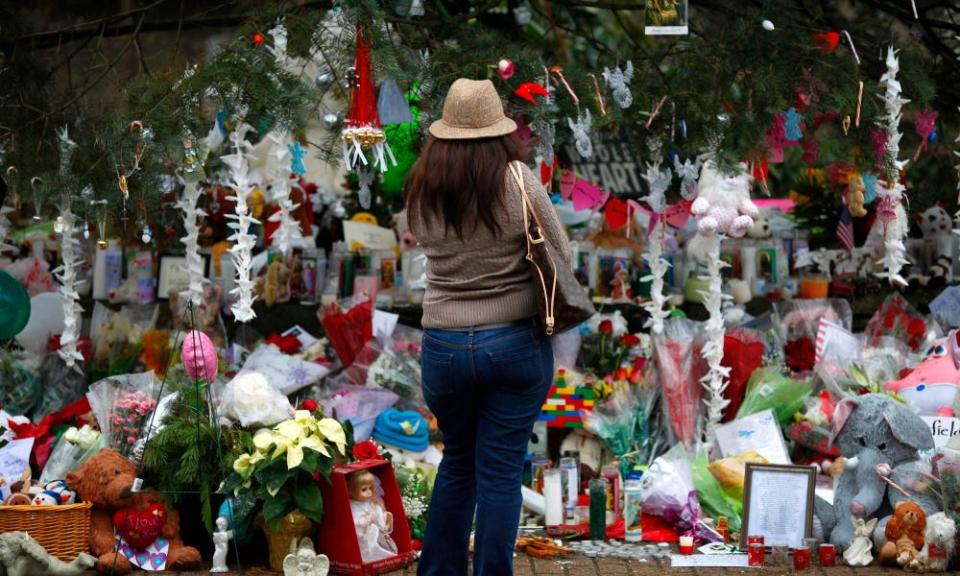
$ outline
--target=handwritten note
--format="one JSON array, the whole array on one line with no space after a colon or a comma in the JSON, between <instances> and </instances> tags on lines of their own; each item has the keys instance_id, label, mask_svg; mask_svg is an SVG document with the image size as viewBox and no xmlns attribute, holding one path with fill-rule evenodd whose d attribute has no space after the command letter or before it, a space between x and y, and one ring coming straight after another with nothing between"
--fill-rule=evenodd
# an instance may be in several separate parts
<instances>
[{"instance_id":1,"label":"handwritten note","mask_svg":"<svg viewBox=\"0 0 960 576\"><path fill-rule=\"evenodd\" d=\"M951 417L933 416L920 416L927 424L931 431L936 449L937 448L947 447L951 440L956 444L960 441L960 419Z\"/></svg>"},{"instance_id":2,"label":"handwritten note","mask_svg":"<svg viewBox=\"0 0 960 576\"><path fill-rule=\"evenodd\" d=\"M738 419L717 428L716 433L717 445L723 457L735 456L752 450L756 451L773 464L787 464L791 463L780 428L776 421L772 410L767 410L762 412Z\"/></svg>"},{"instance_id":3,"label":"handwritten note","mask_svg":"<svg viewBox=\"0 0 960 576\"><path fill-rule=\"evenodd\" d=\"M10 494L9 485L18 480L25 470L29 465L29 460L34 442L34 438L28 438L10 441L4 448L0 448L0 474L6 481L0 490L0 496L5 499Z\"/></svg>"}]
</instances>

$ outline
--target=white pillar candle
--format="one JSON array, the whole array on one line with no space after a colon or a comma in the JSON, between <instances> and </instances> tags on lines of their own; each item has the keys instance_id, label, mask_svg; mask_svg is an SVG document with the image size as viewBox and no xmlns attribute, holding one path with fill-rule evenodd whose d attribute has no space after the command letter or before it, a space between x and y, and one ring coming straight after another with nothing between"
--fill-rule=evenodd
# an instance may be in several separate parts
<instances>
[{"instance_id":1,"label":"white pillar candle","mask_svg":"<svg viewBox=\"0 0 960 576\"><path fill-rule=\"evenodd\" d=\"M743 246L740 251L741 265L741 279L745 281L749 286L753 285L753 282L757 275L757 248L753 246Z\"/></svg>"},{"instance_id":2,"label":"white pillar candle","mask_svg":"<svg viewBox=\"0 0 960 576\"><path fill-rule=\"evenodd\" d=\"M563 497L563 490L562 473L556 469L544 471L543 488L545 504L545 524L548 528L562 525L564 516Z\"/></svg>"}]
</instances>

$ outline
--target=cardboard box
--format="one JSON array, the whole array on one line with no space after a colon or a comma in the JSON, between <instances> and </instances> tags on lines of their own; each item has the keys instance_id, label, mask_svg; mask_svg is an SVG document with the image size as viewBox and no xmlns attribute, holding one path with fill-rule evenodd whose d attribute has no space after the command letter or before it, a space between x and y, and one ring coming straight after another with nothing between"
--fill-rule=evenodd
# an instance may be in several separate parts
<instances>
[{"instance_id":1,"label":"cardboard box","mask_svg":"<svg viewBox=\"0 0 960 576\"><path fill-rule=\"evenodd\" d=\"M324 515L318 530L317 543L318 552L327 555L330 561L330 573L354 576L365 576L381 574L401 569L414 561L417 554L412 548L410 532L403 507L401 494L392 465L384 460L376 459L335 467L328 481L322 477L319 482L324 501ZM363 563L354 524L346 481L348 474L366 469L378 477L384 492L383 499L385 507L393 516L394 528L391 536L398 548L398 555L374 562Z\"/></svg>"}]
</instances>

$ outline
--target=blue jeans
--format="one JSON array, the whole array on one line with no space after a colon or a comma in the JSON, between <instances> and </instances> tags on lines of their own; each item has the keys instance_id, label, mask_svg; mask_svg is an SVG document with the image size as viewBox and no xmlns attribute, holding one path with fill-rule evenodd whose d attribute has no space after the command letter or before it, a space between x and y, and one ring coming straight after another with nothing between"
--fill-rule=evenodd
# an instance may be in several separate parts
<instances>
[{"instance_id":1,"label":"blue jeans","mask_svg":"<svg viewBox=\"0 0 960 576\"><path fill-rule=\"evenodd\" d=\"M423 338L422 355L422 379L424 398L437 420L444 439L444 454L435 483L418 570L420 576L451 575L467 575L469 538L476 510L473 574L477 576L505 576L513 573L513 555L521 508L521 483L527 444L553 379L553 355L550 340L541 328L531 322L502 328L462 331L427 330Z\"/></svg>"}]
</instances>

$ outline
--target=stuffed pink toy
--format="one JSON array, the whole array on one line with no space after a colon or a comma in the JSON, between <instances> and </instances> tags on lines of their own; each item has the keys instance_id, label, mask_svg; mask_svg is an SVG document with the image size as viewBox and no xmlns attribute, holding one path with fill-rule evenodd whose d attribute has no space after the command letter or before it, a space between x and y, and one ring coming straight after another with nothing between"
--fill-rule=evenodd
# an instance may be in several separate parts
<instances>
[{"instance_id":1,"label":"stuffed pink toy","mask_svg":"<svg viewBox=\"0 0 960 576\"><path fill-rule=\"evenodd\" d=\"M207 335L200 331L194 330L186 335L181 348L181 357L184 367L191 378L195 380L205 380L208 384L214 381L218 373L218 359L215 346Z\"/></svg>"},{"instance_id":2,"label":"stuffed pink toy","mask_svg":"<svg viewBox=\"0 0 960 576\"><path fill-rule=\"evenodd\" d=\"M899 380L887 382L884 387L896 393L921 415L954 416L954 405L960 385L960 331L953 330L945 340L938 342L931 347L925 359L907 376Z\"/></svg>"},{"instance_id":3,"label":"stuffed pink toy","mask_svg":"<svg viewBox=\"0 0 960 576\"><path fill-rule=\"evenodd\" d=\"M757 206L751 201L750 194L752 183L752 177L744 163L739 166L739 172L724 175L712 160L708 160L703 167L698 184L698 196L691 207L691 213L699 219L698 228L699 235L710 236L718 233L737 238L744 236L754 226L754 219L760 214Z\"/></svg>"}]
</instances>

